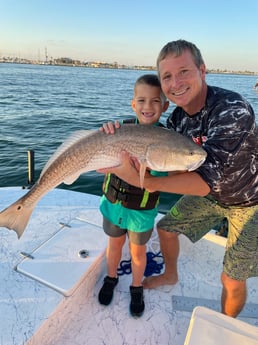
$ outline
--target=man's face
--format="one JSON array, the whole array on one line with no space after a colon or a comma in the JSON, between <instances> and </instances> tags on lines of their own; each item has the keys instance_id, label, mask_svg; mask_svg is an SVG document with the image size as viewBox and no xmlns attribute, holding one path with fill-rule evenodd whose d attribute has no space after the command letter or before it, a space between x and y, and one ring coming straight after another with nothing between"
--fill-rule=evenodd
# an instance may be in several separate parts
<instances>
[{"instance_id":1,"label":"man's face","mask_svg":"<svg viewBox=\"0 0 258 345\"><path fill-rule=\"evenodd\" d=\"M195 113L200 110L200 104L203 100L203 86L205 83L205 76L206 70L205 65L202 65L198 68L195 64L192 56L189 51L184 51L180 56L176 57L173 55L169 55L164 59L159 62L159 72L160 80L163 91L167 98L177 105L183 108L190 115Z\"/></svg>"}]
</instances>

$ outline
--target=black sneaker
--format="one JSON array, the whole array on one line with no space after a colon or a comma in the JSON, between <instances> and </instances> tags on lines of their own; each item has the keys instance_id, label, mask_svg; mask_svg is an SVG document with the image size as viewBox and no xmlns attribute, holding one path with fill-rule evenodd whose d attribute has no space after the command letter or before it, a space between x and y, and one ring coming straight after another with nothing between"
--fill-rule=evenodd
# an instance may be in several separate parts
<instances>
[{"instance_id":1,"label":"black sneaker","mask_svg":"<svg viewBox=\"0 0 258 345\"><path fill-rule=\"evenodd\" d=\"M130 306L130 311L132 316L140 317L143 313L145 306L144 300L143 297L143 287L141 286L138 287L130 286L131 301Z\"/></svg>"},{"instance_id":2,"label":"black sneaker","mask_svg":"<svg viewBox=\"0 0 258 345\"><path fill-rule=\"evenodd\" d=\"M99 292L98 299L100 304L107 305L109 305L111 302L113 297L113 293L114 289L118 282L118 278L112 278L108 276L107 275L104 279L104 283L102 287Z\"/></svg>"}]
</instances>

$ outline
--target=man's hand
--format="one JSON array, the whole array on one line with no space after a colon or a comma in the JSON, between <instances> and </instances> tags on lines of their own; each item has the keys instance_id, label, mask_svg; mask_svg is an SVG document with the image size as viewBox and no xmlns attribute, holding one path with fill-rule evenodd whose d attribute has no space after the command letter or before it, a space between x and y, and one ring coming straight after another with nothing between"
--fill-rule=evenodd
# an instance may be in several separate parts
<instances>
[{"instance_id":1,"label":"man's hand","mask_svg":"<svg viewBox=\"0 0 258 345\"><path fill-rule=\"evenodd\" d=\"M141 187L140 182L140 162L134 157L130 157L129 153L126 151L122 151L121 154L121 163L119 166L110 168L102 169L97 170L97 172L102 173L112 173L114 174L131 185L138 187ZM148 171L147 170L144 179L144 188L151 192L155 191L152 187L150 181L152 177Z\"/></svg>"},{"instance_id":2,"label":"man's hand","mask_svg":"<svg viewBox=\"0 0 258 345\"><path fill-rule=\"evenodd\" d=\"M115 129L120 127L120 123L116 120L115 122L110 122L104 123L100 129L99 130L106 133L107 134L113 134L115 133Z\"/></svg>"},{"instance_id":3,"label":"man's hand","mask_svg":"<svg viewBox=\"0 0 258 345\"><path fill-rule=\"evenodd\" d=\"M136 158L131 158L128 152L126 151L122 151L121 154L121 163L119 166L110 168L101 169L97 170L97 172L102 173L112 173L128 183L137 187L140 187L140 183L139 170L140 165Z\"/></svg>"}]
</instances>

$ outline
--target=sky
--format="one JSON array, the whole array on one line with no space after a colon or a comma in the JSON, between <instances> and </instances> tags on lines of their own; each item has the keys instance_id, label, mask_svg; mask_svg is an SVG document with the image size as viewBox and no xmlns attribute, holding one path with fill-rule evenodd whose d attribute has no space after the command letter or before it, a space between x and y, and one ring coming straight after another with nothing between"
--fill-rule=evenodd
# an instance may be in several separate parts
<instances>
[{"instance_id":1,"label":"sky","mask_svg":"<svg viewBox=\"0 0 258 345\"><path fill-rule=\"evenodd\" d=\"M155 66L158 53L167 42L179 39L184 39L195 43L202 53L207 68L234 71L247 71L258 72L258 0L186 0L182 1L164 0L39 0L0 0L0 58L6 56L45 60L45 52L51 58L67 57L84 61L116 62L127 65Z\"/></svg>"}]
</instances>

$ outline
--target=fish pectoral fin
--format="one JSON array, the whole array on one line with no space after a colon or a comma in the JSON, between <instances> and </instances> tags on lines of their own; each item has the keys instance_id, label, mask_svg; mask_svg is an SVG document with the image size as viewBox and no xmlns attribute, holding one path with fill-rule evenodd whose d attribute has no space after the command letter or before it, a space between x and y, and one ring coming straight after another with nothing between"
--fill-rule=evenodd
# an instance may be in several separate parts
<instances>
[{"instance_id":1,"label":"fish pectoral fin","mask_svg":"<svg viewBox=\"0 0 258 345\"><path fill-rule=\"evenodd\" d=\"M143 190L144 179L147 165L146 166L146 161L141 161L140 164L140 186Z\"/></svg>"},{"instance_id":2,"label":"fish pectoral fin","mask_svg":"<svg viewBox=\"0 0 258 345\"><path fill-rule=\"evenodd\" d=\"M77 174L70 175L65 178L63 182L64 183L67 185L71 185L73 183L79 178L80 174L76 173Z\"/></svg>"}]
</instances>

